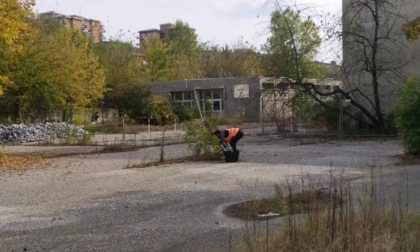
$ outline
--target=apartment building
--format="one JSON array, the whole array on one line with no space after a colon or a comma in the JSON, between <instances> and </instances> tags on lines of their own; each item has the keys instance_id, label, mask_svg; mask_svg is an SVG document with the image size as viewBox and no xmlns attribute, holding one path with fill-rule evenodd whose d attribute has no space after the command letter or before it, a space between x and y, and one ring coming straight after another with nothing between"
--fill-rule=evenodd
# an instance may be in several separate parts
<instances>
[{"instance_id":1,"label":"apartment building","mask_svg":"<svg viewBox=\"0 0 420 252\"><path fill-rule=\"evenodd\" d=\"M101 21L83 17L75 15L66 15L53 11L42 13L38 14L48 18L54 18L58 20L62 23L68 28L73 30L77 30L87 34L91 35L93 43L99 43L103 41L103 34L105 31Z\"/></svg>"},{"instance_id":2,"label":"apartment building","mask_svg":"<svg viewBox=\"0 0 420 252\"><path fill-rule=\"evenodd\" d=\"M139 31L139 41L140 49L144 43L145 38L150 37L148 36L156 35L163 39L167 38L169 30L175 27L175 25L171 23L160 24L160 29L155 29L155 28L144 30Z\"/></svg>"},{"instance_id":3,"label":"apartment building","mask_svg":"<svg viewBox=\"0 0 420 252\"><path fill-rule=\"evenodd\" d=\"M150 36L155 35L159 36L162 40L166 39L170 30L175 27L175 24L169 23L163 23L165 24L160 24L160 29L155 29L155 28L144 30L142 30L138 32L139 34L138 39L139 37L139 45L141 49L144 42L145 38L149 37ZM191 30L195 32L195 30L194 28L190 28Z\"/></svg>"}]
</instances>

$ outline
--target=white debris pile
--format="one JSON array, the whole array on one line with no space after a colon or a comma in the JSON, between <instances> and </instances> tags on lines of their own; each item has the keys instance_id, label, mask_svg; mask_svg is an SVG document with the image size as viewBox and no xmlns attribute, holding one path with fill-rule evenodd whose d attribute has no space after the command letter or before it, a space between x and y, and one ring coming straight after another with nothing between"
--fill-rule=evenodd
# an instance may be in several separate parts
<instances>
[{"instance_id":1,"label":"white debris pile","mask_svg":"<svg viewBox=\"0 0 420 252\"><path fill-rule=\"evenodd\" d=\"M22 124L15 124L8 126L0 125L0 143L5 143L16 142L21 143L36 142L59 139L67 137L71 135L75 137L81 137L87 133L83 128L83 126L76 126L71 124L63 123L46 123L44 124L32 124L28 125Z\"/></svg>"}]
</instances>

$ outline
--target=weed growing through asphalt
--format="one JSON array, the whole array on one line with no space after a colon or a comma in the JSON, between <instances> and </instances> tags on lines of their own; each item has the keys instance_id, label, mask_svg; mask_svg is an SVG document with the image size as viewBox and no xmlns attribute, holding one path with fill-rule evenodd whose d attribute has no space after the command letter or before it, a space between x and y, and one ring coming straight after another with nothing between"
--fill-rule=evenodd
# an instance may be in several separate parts
<instances>
[{"instance_id":1,"label":"weed growing through asphalt","mask_svg":"<svg viewBox=\"0 0 420 252\"><path fill-rule=\"evenodd\" d=\"M281 227L270 225L270 219L266 218L263 222L254 222L254 229L250 228L246 232L243 244L234 248L234 251L367 251L420 251L420 227L420 214L408 211L408 190L406 174L401 173L399 184L391 186L382 181L381 169L373 167L364 176L360 183L351 184L350 179L342 174L330 174L328 187L324 188L322 197L311 197L315 194L301 192L316 192L320 190L319 183L311 183L303 182L299 185L293 181L287 181L285 200L277 200L282 206L277 207L285 212L285 201L288 209L283 217ZM291 204L291 199L297 196L297 201L302 204ZM259 201L260 207L267 204L267 199ZM255 223L260 226L260 232L256 232ZM276 201L276 197L272 197L270 204Z\"/></svg>"}]
</instances>

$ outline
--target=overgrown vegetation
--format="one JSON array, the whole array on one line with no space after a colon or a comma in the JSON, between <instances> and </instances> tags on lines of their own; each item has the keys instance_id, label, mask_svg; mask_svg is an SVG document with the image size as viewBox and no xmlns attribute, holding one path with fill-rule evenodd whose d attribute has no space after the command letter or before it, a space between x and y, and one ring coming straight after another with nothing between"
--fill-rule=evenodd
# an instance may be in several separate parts
<instances>
[{"instance_id":1,"label":"overgrown vegetation","mask_svg":"<svg viewBox=\"0 0 420 252\"><path fill-rule=\"evenodd\" d=\"M63 133L59 136L60 140L61 143L69 145L84 145L91 144L92 142L93 135L89 132L85 130L81 133L79 127L75 127L72 125L68 125Z\"/></svg>"},{"instance_id":2,"label":"overgrown vegetation","mask_svg":"<svg viewBox=\"0 0 420 252\"><path fill-rule=\"evenodd\" d=\"M209 118L202 122L200 121L191 121L184 124L184 129L186 133L186 141L190 150L192 151L194 156L201 156L207 158L216 159L220 159L222 155L222 152L218 138L213 134L216 129L215 119Z\"/></svg>"},{"instance_id":3,"label":"overgrown vegetation","mask_svg":"<svg viewBox=\"0 0 420 252\"><path fill-rule=\"evenodd\" d=\"M407 207L408 201L406 184L403 177L407 175L402 172L399 184L393 185L396 190L388 190L375 168L371 168L370 172L365 174L360 187L351 186L349 180L342 175L331 174L328 188L324 189L322 197L311 197L317 193L309 194L304 192L319 192L319 188L314 184L303 182L308 180L301 179L301 184L288 181L286 188L288 196L283 200L278 200L278 196L271 198L271 204L280 204L277 208L281 210L287 209L287 213L302 213L300 214L289 214L283 217L284 223L280 229L270 230L267 222L266 232L264 235L253 233L249 229L245 237L245 244L237 247L235 251L370 251L418 251L420 247L420 242L417 238L420 234L420 215L409 211ZM285 202L296 195L298 204L289 204L285 208ZM267 205L268 199L259 201L261 207ZM304 187L306 191L302 191Z\"/></svg>"},{"instance_id":4,"label":"overgrown vegetation","mask_svg":"<svg viewBox=\"0 0 420 252\"><path fill-rule=\"evenodd\" d=\"M317 102L313 99L307 95L303 94L303 95L295 97L293 101L289 106L293 107L294 113L297 121L302 121L311 125L315 127L328 129L328 131L334 132L338 131L338 124L340 113L340 99L337 97L332 97L324 101L324 102L328 107L322 105Z\"/></svg>"},{"instance_id":5,"label":"overgrown vegetation","mask_svg":"<svg viewBox=\"0 0 420 252\"><path fill-rule=\"evenodd\" d=\"M282 191L277 184L275 187L275 194L273 197L258 199L260 200L252 200L232 205L225 209L225 214L242 219L249 220L259 220L274 217L284 216L290 214L306 213L310 210L310 205L316 202L320 207L324 207L328 205L328 202L332 200L329 196L327 191L322 190L297 192L287 195Z\"/></svg>"},{"instance_id":6,"label":"overgrown vegetation","mask_svg":"<svg viewBox=\"0 0 420 252\"><path fill-rule=\"evenodd\" d=\"M420 77L411 77L405 82L401 88L400 94L396 109L396 115L395 119L396 125L398 129L398 134L403 146L406 153L411 154L418 155L420 152L420 119L419 115L420 107Z\"/></svg>"}]
</instances>

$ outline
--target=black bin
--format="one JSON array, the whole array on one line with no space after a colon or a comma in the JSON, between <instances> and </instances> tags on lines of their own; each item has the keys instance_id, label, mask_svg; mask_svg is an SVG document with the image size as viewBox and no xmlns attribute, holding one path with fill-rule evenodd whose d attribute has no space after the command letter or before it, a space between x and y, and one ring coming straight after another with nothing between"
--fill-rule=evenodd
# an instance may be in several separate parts
<instances>
[{"instance_id":1,"label":"black bin","mask_svg":"<svg viewBox=\"0 0 420 252\"><path fill-rule=\"evenodd\" d=\"M225 151L224 153L225 157L225 161L228 162L238 162L239 156L239 151L237 150L235 151Z\"/></svg>"}]
</instances>

